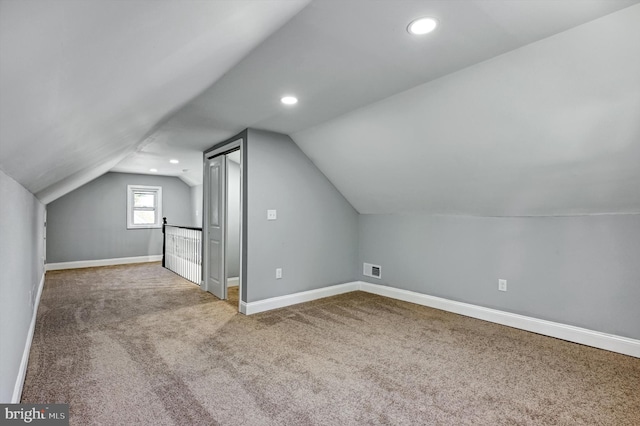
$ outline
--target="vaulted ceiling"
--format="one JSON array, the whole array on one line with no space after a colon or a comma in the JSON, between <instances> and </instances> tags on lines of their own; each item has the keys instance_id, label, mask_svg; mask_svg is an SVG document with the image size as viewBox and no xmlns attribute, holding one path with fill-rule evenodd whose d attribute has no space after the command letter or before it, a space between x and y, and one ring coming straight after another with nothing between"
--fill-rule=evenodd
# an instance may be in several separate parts
<instances>
[{"instance_id":1,"label":"vaulted ceiling","mask_svg":"<svg viewBox=\"0 0 640 426\"><path fill-rule=\"evenodd\" d=\"M308 0L185 1L117 0L33 0L25 1L1 0L0 5L0 168L44 201L48 202L108 171L125 157L151 143L158 128L174 113L229 71L245 56L308 4Z\"/></svg>"},{"instance_id":2,"label":"vaulted ceiling","mask_svg":"<svg viewBox=\"0 0 640 426\"><path fill-rule=\"evenodd\" d=\"M609 0L321 1L113 1L65 2L0 0L0 167L47 203L109 170L176 175L192 185L201 182L201 151L249 126L289 134L360 213L423 213L510 216L640 212L640 71L640 5L638 0ZM441 23L434 33L419 37L406 33L407 23L420 16L433 16ZM301 99L295 107L283 107L278 99L289 92ZM180 158L180 165L169 165L168 158Z\"/></svg>"}]
</instances>

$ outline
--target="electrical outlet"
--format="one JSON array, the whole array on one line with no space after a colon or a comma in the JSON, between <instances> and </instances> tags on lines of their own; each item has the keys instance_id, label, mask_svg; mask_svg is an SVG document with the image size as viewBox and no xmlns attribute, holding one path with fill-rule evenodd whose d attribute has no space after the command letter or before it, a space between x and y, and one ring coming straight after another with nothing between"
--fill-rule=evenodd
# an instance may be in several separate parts
<instances>
[{"instance_id":1,"label":"electrical outlet","mask_svg":"<svg viewBox=\"0 0 640 426\"><path fill-rule=\"evenodd\" d=\"M274 208L274 210L269 209L271 210L267 210L267 219L270 220L276 220L277 218L277 212Z\"/></svg>"},{"instance_id":2,"label":"electrical outlet","mask_svg":"<svg viewBox=\"0 0 640 426\"><path fill-rule=\"evenodd\" d=\"M276 279L281 279L282 277L282 268L276 268Z\"/></svg>"},{"instance_id":3,"label":"electrical outlet","mask_svg":"<svg viewBox=\"0 0 640 426\"><path fill-rule=\"evenodd\" d=\"M507 280L503 279L498 279L498 290L501 291L507 291Z\"/></svg>"}]
</instances>

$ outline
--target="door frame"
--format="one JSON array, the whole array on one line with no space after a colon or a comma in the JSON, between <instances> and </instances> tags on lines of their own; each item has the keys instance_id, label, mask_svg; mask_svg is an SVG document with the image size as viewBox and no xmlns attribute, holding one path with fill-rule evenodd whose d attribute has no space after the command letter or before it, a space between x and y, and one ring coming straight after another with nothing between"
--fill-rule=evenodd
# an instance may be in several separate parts
<instances>
[{"instance_id":1,"label":"door frame","mask_svg":"<svg viewBox=\"0 0 640 426\"><path fill-rule=\"evenodd\" d=\"M208 292L206 279L209 269L208 248L207 248L210 192L208 174L208 161L215 157L239 150L240 154L240 216L239 221L240 233L239 297L238 308L240 312L244 312L242 298L246 275L246 198L246 152L247 130L227 140L217 144L203 153L203 220L202 227L203 231L202 246L202 273L201 288ZM224 243L222 247L225 254L225 263L228 240L226 231L227 221L226 216L223 233ZM225 266L224 279L224 294L226 295L228 275L227 269ZM228 201L228 191L225 190L224 207L226 213ZM229 169L225 168L225 185L227 185Z\"/></svg>"}]
</instances>

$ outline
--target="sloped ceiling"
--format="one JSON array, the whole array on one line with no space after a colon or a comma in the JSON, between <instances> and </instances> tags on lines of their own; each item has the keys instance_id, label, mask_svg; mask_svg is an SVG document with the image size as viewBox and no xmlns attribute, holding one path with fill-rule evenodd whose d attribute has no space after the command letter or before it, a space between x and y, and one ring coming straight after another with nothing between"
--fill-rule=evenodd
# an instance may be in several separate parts
<instances>
[{"instance_id":1,"label":"sloped ceiling","mask_svg":"<svg viewBox=\"0 0 640 426\"><path fill-rule=\"evenodd\" d=\"M640 56L638 6L606 16L631 2L543 2L349 2L313 2L239 63L233 69L168 120L156 135L166 141L179 138L183 146L191 145L201 150L249 126L290 134L360 213L418 213L511 216L634 212L640 209L638 183L638 83L637 61ZM442 24L436 32L423 38L412 38L404 29L412 18L426 15L437 16ZM278 104L279 95L290 92L299 96L300 104L288 109ZM120 164L133 162L139 153Z\"/></svg>"},{"instance_id":2,"label":"sloped ceiling","mask_svg":"<svg viewBox=\"0 0 640 426\"><path fill-rule=\"evenodd\" d=\"M214 84L170 117L153 135L160 145L178 143L186 149L201 151L247 127L251 127L289 134L299 132L408 89L553 35L633 4L637 0L540 0L388 1L351 0L347 1L314 1L253 51ZM150 145L117 164L115 171L148 173L150 168L168 169L168 155ZM421 16L434 16L442 22L437 31L425 37L413 37L405 30L410 20ZM200 157L186 151L180 157L181 164L189 164L187 173L177 166L167 172L191 182L201 181ZM278 101L284 93L295 93L301 101L295 108L284 108ZM325 173L335 181L331 170L322 166ZM327 158L333 158L335 153L327 152Z\"/></svg>"},{"instance_id":3,"label":"sloped ceiling","mask_svg":"<svg viewBox=\"0 0 640 426\"><path fill-rule=\"evenodd\" d=\"M279 1L154 2L152 9L149 2L1 2L0 167L47 202L110 170L147 173L152 166L162 174L178 176L190 184L200 183L200 151L250 126L289 134L361 213L416 212L491 215L544 215L640 211L637 191L638 174L630 164L638 159L638 106L639 10L638 0L315 1L311 3ZM405 31L410 20L423 15L437 17L441 26L429 36L414 38ZM284 108L278 101L284 93L295 93L301 101L295 108ZM177 156L182 162L174 167L167 162Z\"/></svg>"},{"instance_id":4,"label":"sloped ceiling","mask_svg":"<svg viewBox=\"0 0 640 426\"><path fill-rule=\"evenodd\" d=\"M360 213L420 213L498 216L560 215L640 212L640 9L639 5L599 19L433 81L310 129L295 133L293 138Z\"/></svg>"},{"instance_id":5,"label":"sloped ceiling","mask_svg":"<svg viewBox=\"0 0 640 426\"><path fill-rule=\"evenodd\" d=\"M242 58L307 4L307 0L255 1L19 1L3 0L0 4L0 168L46 202L104 173L133 151L144 146L145 140L162 121L218 79Z\"/></svg>"}]
</instances>

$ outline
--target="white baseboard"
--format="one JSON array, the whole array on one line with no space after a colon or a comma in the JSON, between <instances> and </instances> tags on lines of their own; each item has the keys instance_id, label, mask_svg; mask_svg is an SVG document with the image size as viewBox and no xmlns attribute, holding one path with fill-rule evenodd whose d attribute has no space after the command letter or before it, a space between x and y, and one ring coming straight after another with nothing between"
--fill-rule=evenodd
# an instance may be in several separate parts
<instances>
[{"instance_id":1,"label":"white baseboard","mask_svg":"<svg viewBox=\"0 0 640 426\"><path fill-rule=\"evenodd\" d=\"M142 256L119 258L109 259L89 260L53 263L46 264L46 271L83 268L105 266L140 263L162 261L162 255L149 255L147 256Z\"/></svg>"},{"instance_id":2,"label":"white baseboard","mask_svg":"<svg viewBox=\"0 0 640 426\"><path fill-rule=\"evenodd\" d=\"M358 290L359 286L358 282L352 282L350 283L340 284L322 288L276 297L248 303L241 302L241 313L248 315L271 310L314 300L341 294Z\"/></svg>"},{"instance_id":3,"label":"white baseboard","mask_svg":"<svg viewBox=\"0 0 640 426\"><path fill-rule=\"evenodd\" d=\"M24 350L13 393L11 401L12 404L20 403L24 383L26 376L29 356L35 329L37 313L44 284L45 278L44 272L39 284L33 309L32 318L28 332Z\"/></svg>"},{"instance_id":4,"label":"white baseboard","mask_svg":"<svg viewBox=\"0 0 640 426\"><path fill-rule=\"evenodd\" d=\"M235 287L239 286L239 277L229 277L231 278L227 278L227 287Z\"/></svg>"},{"instance_id":5,"label":"white baseboard","mask_svg":"<svg viewBox=\"0 0 640 426\"><path fill-rule=\"evenodd\" d=\"M247 315L253 314L357 290L438 309L479 319L540 334L635 357L640 358L640 340L600 332L569 325L535 318L442 298L387 286L357 281L309 291L282 296L249 303L241 302L240 312Z\"/></svg>"}]
</instances>

